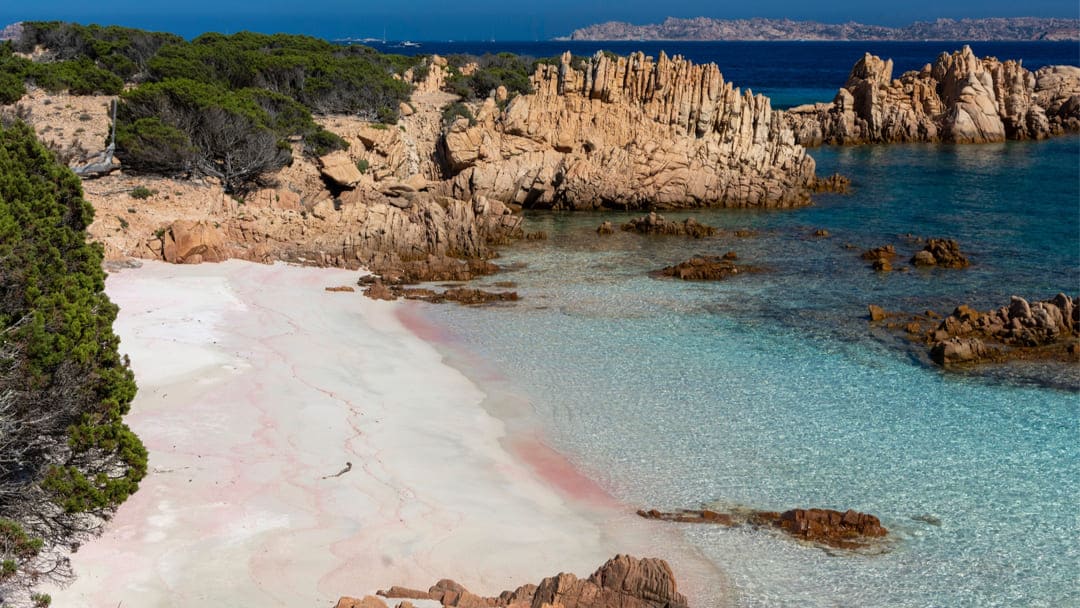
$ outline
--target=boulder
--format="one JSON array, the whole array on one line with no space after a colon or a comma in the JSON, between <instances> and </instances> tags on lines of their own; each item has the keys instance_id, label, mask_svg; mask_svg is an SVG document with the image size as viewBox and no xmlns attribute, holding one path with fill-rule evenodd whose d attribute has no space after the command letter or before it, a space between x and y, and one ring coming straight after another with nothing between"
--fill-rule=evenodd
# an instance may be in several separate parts
<instances>
[{"instance_id":1,"label":"boulder","mask_svg":"<svg viewBox=\"0 0 1080 608\"><path fill-rule=\"evenodd\" d=\"M943 366L975 362L985 359L991 354L991 350L978 338L969 338L953 337L937 342L931 347L930 356L933 361Z\"/></svg>"},{"instance_id":2,"label":"boulder","mask_svg":"<svg viewBox=\"0 0 1080 608\"><path fill-rule=\"evenodd\" d=\"M334 608L387 608L387 604L382 600L373 596L366 596L360 599L349 597L341 597Z\"/></svg>"},{"instance_id":3,"label":"boulder","mask_svg":"<svg viewBox=\"0 0 1080 608\"><path fill-rule=\"evenodd\" d=\"M881 307L873 304L868 305L868 309L870 320L875 322L884 320L886 318L886 314L885 310Z\"/></svg>"},{"instance_id":4,"label":"boulder","mask_svg":"<svg viewBox=\"0 0 1080 608\"><path fill-rule=\"evenodd\" d=\"M324 178L341 188L352 188L361 181L363 175L355 163L345 151L338 151L320 158L320 171Z\"/></svg>"},{"instance_id":5,"label":"boulder","mask_svg":"<svg viewBox=\"0 0 1080 608\"><path fill-rule=\"evenodd\" d=\"M219 262L229 258L229 253L223 234L219 228L204 220L195 221L185 220L177 220L165 231L162 240L162 258L170 263L196 264L202 262Z\"/></svg>"}]
</instances>

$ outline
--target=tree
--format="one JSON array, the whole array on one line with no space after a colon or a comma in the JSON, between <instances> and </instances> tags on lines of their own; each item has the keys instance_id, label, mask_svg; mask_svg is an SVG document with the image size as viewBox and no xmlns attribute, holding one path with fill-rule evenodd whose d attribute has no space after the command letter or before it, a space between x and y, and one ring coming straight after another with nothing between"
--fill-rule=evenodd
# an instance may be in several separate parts
<instances>
[{"instance_id":1,"label":"tree","mask_svg":"<svg viewBox=\"0 0 1080 608\"><path fill-rule=\"evenodd\" d=\"M38 142L31 128L22 122L0 128L0 519L0 596L28 595L30 579L65 576L69 572L60 548L93 531L113 509L135 491L146 472L146 450L123 421L137 388L126 360L118 352L119 340L111 329L117 310L104 293L101 247L86 241L85 229L94 216L91 206L82 198L81 181Z\"/></svg>"}]
</instances>

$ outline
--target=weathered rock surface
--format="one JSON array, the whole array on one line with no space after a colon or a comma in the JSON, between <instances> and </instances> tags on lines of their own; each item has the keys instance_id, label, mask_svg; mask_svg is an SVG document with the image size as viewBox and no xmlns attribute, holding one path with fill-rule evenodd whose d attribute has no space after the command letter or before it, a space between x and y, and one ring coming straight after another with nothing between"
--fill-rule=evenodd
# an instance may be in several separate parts
<instances>
[{"instance_id":1,"label":"weathered rock surface","mask_svg":"<svg viewBox=\"0 0 1080 608\"><path fill-rule=\"evenodd\" d=\"M795 142L766 97L743 93L724 81L716 65L695 65L681 57L660 54L658 61L638 53L614 59L599 53L579 69L575 68L568 52L559 65L540 65L532 78L534 93L516 96L502 113L491 98L477 111L475 125L462 118L447 128L441 150L448 177L442 193L465 200L479 194L531 208L587 209L604 207L637 209L712 206L794 206L808 203L808 191L815 182L814 161Z\"/></svg>"},{"instance_id":2,"label":"weathered rock surface","mask_svg":"<svg viewBox=\"0 0 1080 608\"><path fill-rule=\"evenodd\" d=\"M670 277L688 281L711 281L722 280L738 274L757 271L757 269L737 266L729 256L731 252L722 256L696 256L675 265L666 267L653 273L653 276L662 277Z\"/></svg>"},{"instance_id":3,"label":"weathered rock surface","mask_svg":"<svg viewBox=\"0 0 1080 608\"><path fill-rule=\"evenodd\" d=\"M1010 304L991 311L981 312L966 305L960 305L950 314L939 320L930 311L922 315L888 315L902 319L889 325L896 329L903 329L912 340L929 346L930 359L942 366L1018 360L1042 360L1077 361L1080 350L1080 297L1070 297L1062 293L1048 300L1031 303L1019 296L1012 296Z\"/></svg>"},{"instance_id":4,"label":"weathered rock surface","mask_svg":"<svg viewBox=\"0 0 1080 608\"><path fill-rule=\"evenodd\" d=\"M622 225L621 230L642 234L655 235L687 236L697 239L715 235L719 232L715 227L700 223L695 218L688 218L681 222L670 221L655 212L651 212L639 218L634 218Z\"/></svg>"},{"instance_id":5,"label":"weathered rock surface","mask_svg":"<svg viewBox=\"0 0 1080 608\"><path fill-rule=\"evenodd\" d=\"M804 145L942 141L960 143L977 143L1044 138L1080 128L1080 69L1069 66L1046 67L1033 74L1018 61L1000 61L993 57L978 59L966 44L960 51L940 55L933 65L927 64L922 70L905 72L899 79L893 79L893 63L868 53L855 64L847 82L830 104L815 104L793 108L783 113L783 120L792 130L798 143Z\"/></svg>"},{"instance_id":6,"label":"weathered rock surface","mask_svg":"<svg viewBox=\"0 0 1080 608\"><path fill-rule=\"evenodd\" d=\"M625 555L618 555L603 565L587 579L580 579L573 574L563 573L546 578L537 585L531 584L524 585L513 591L505 591L496 597L481 597L470 592L452 580L443 579L426 591L398 587L378 591L378 595L389 598L423 599L436 601L443 605L467 608L687 608L687 599L678 591L674 576L666 561L654 558L640 559Z\"/></svg>"},{"instance_id":7,"label":"weathered rock surface","mask_svg":"<svg viewBox=\"0 0 1080 608\"><path fill-rule=\"evenodd\" d=\"M965 268L970 265L968 258L960 251L958 243L951 239L932 239L928 240L923 250L916 253L910 261L914 266L935 266L947 268Z\"/></svg>"},{"instance_id":8,"label":"weathered rock surface","mask_svg":"<svg viewBox=\"0 0 1080 608\"><path fill-rule=\"evenodd\" d=\"M204 262L221 262L229 257L223 234L218 228L206 221L177 220L162 235L162 257L166 262L193 264Z\"/></svg>"},{"instance_id":9,"label":"weathered rock surface","mask_svg":"<svg viewBox=\"0 0 1080 608\"><path fill-rule=\"evenodd\" d=\"M725 513L709 510L683 510L665 513L654 509L638 511L638 515L645 518L685 523L708 523L729 526L747 525L752 527L777 529L795 538L823 546L847 549L859 549L889 534L878 518L872 515L852 510L844 512L828 509L795 509L782 512L748 510L730 513Z\"/></svg>"}]
</instances>

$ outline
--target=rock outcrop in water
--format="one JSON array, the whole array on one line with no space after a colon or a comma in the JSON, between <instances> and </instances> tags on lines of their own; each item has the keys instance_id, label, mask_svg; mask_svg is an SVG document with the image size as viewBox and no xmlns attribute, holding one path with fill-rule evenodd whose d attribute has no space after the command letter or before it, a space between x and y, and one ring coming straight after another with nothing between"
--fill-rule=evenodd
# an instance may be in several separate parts
<instances>
[{"instance_id":1,"label":"rock outcrop in water","mask_svg":"<svg viewBox=\"0 0 1080 608\"><path fill-rule=\"evenodd\" d=\"M643 518L684 523L707 523L732 527L746 525L756 528L777 529L797 539L823 546L847 549L857 549L865 547L888 534L878 518L872 515L852 510L844 512L828 509L794 509L782 512L748 510L727 513L710 510L685 510L666 512L654 510L639 510L637 514Z\"/></svg>"},{"instance_id":2,"label":"rock outcrop in water","mask_svg":"<svg viewBox=\"0 0 1080 608\"><path fill-rule=\"evenodd\" d=\"M573 574L563 573L543 579L539 584L526 584L513 591L505 591L496 597L482 597L472 593L459 584L449 579L440 580L426 591L395 586L378 592L379 596L396 600L431 600L447 607L478 608L687 608L687 600L678 590L672 570L665 561L654 558L640 559L625 555L618 555L603 565L587 579L580 579ZM346 608L382 605L381 599L370 597L363 600L344 597L336 604L340 608Z\"/></svg>"},{"instance_id":3,"label":"rock outcrop in water","mask_svg":"<svg viewBox=\"0 0 1080 608\"><path fill-rule=\"evenodd\" d=\"M980 312L966 305L960 305L950 314L939 320L933 314L913 315L886 313L877 307L881 314L870 313L872 321L886 321L890 318L899 319L889 323L889 327L904 330L911 339L929 346L930 359L943 366L1024 360L1054 360L1072 362L1080 361L1080 297L1070 297L1062 293L1048 300L1031 303L1018 296L1012 296L1009 305L985 312Z\"/></svg>"},{"instance_id":4,"label":"rock outcrop in water","mask_svg":"<svg viewBox=\"0 0 1080 608\"><path fill-rule=\"evenodd\" d=\"M697 239L716 235L718 231L715 227L701 223L693 218L688 218L681 222L669 221L661 215L652 212L639 218L633 218L621 226L621 231L635 232L640 234L670 236L686 236ZM607 233L601 229L597 232L601 234Z\"/></svg>"},{"instance_id":5,"label":"rock outcrop in water","mask_svg":"<svg viewBox=\"0 0 1080 608\"><path fill-rule=\"evenodd\" d=\"M477 112L475 125L461 118L446 131L441 150L449 177L442 193L462 200L481 195L530 208L579 209L607 208L634 209L715 206L795 206L809 203L808 193L815 184L814 162L795 141L766 97L744 93L724 81L716 64L696 65L681 57L662 54L655 60L640 53L614 59L599 53L579 69L573 66L570 53L564 54L559 65L539 65L532 78L534 93L515 97L501 113L492 98Z\"/></svg>"},{"instance_id":6,"label":"rock outcrop in water","mask_svg":"<svg viewBox=\"0 0 1080 608\"><path fill-rule=\"evenodd\" d=\"M958 52L940 55L933 65L927 64L922 70L906 72L897 79L893 79L893 63L868 53L855 64L847 82L831 103L795 107L783 113L783 119L795 134L796 141L803 145L909 142L932 142L979 143L1042 138L1080 129L1080 68L1069 66L1045 67L1032 74L1018 61L1001 61L992 57L979 59L967 45Z\"/></svg>"},{"instance_id":7,"label":"rock outcrop in water","mask_svg":"<svg viewBox=\"0 0 1080 608\"><path fill-rule=\"evenodd\" d=\"M722 256L715 256L707 255L695 256L687 260L651 273L655 277L669 277L687 281L717 281L726 279L743 273L758 272L757 268L737 266L732 260L737 258L732 251Z\"/></svg>"}]
</instances>

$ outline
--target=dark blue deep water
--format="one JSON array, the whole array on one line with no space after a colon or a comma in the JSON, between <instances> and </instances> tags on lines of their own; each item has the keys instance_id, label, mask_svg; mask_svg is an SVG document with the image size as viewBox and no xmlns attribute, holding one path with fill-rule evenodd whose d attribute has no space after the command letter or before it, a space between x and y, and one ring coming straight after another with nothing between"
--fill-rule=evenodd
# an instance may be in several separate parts
<instances>
[{"instance_id":1,"label":"dark blue deep water","mask_svg":"<svg viewBox=\"0 0 1080 608\"><path fill-rule=\"evenodd\" d=\"M552 213L528 215L528 230L547 230L551 240L518 244L503 251L503 262L518 267L489 281L515 281L524 300L512 306L490 308L426 307L424 313L451 330L461 345L504 376L557 448L627 504L675 509L713 503L777 509L806 505L877 513L893 534L891 549L879 555L835 556L766 534L704 526L686 526L686 538L730 574L740 606L827 607L1078 606L1080 551L1080 370L1075 366L988 369L985 373L945 372L928 362L923 351L868 323L865 306L873 302L891 310L947 312L961 302L985 309L1006 303L1012 294L1044 300L1059 292L1080 293L1080 137L975 146L907 145L812 149L821 174L837 171L853 179L851 194L820 196L810 208L778 211L701 211L693 216L725 230L722 236L698 241L619 234L600 239L593 231L604 218L620 223L630 214ZM664 45L675 51L721 62L730 80L795 98L809 89L839 86L864 47L899 58L898 68L919 67L949 45L774 44ZM892 242L906 259L918 248L907 235L956 237L973 262L969 269L874 273L857 255L864 249ZM648 278L647 272L700 253L719 254L729 250L766 271L716 283L686 283ZM1076 63L1076 45L985 45L976 46L977 53L1025 57L1025 64ZM552 54L547 44L497 49ZM757 236L736 238L736 228L754 229ZM829 230L829 239L810 236L818 227Z\"/></svg>"}]
</instances>

